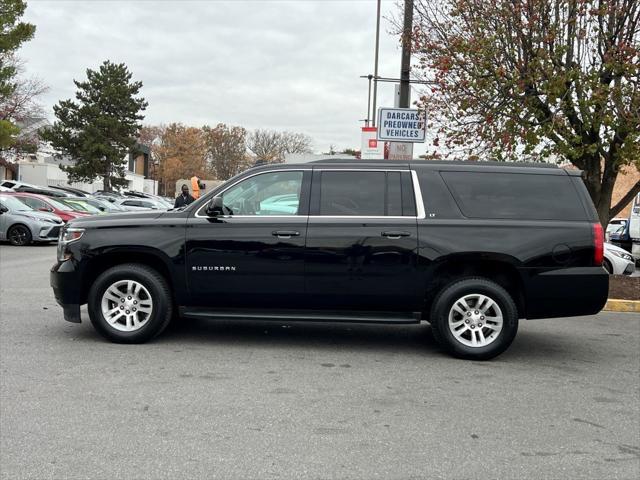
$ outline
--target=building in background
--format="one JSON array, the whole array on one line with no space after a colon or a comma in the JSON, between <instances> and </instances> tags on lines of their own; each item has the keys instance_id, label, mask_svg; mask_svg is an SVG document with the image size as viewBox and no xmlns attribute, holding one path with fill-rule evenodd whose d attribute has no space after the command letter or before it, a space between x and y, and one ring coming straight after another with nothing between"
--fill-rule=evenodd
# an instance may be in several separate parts
<instances>
[{"instance_id":1,"label":"building in background","mask_svg":"<svg viewBox=\"0 0 640 480\"><path fill-rule=\"evenodd\" d=\"M56 158L55 152L48 143L37 140L39 130L51 124L44 118L27 120L21 127L19 138L30 138L36 146L34 153L23 153L5 158L0 163L0 180L11 179L42 186L69 186L93 193L103 188L102 178L90 183L84 182L75 182L69 183L68 176L60 167L74 164L74 160L69 157ZM127 165L125 178L129 184L123 189L154 194L158 191L157 182L150 178L150 172L153 168L150 158L150 148L145 145L137 144L122 162Z\"/></svg>"}]
</instances>

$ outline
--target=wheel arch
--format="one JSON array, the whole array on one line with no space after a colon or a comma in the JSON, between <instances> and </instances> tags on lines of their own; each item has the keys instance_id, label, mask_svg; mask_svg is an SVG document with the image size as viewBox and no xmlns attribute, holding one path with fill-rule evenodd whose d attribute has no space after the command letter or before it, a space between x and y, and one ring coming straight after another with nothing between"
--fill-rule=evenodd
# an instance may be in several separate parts
<instances>
[{"instance_id":1,"label":"wheel arch","mask_svg":"<svg viewBox=\"0 0 640 480\"><path fill-rule=\"evenodd\" d=\"M171 273L171 266L169 261L163 253L154 249L140 248L132 249L128 247L125 249L112 249L93 256L83 267L81 297L80 303L83 304L87 302L89 291L94 282L98 276L108 269L115 266L125 264L138 264L146 266L153 269L163 276L169 285L172 293L175 298L174 283Z\"/></svg>"},{"instance_id":2,"label":"wheel arch","mask_svg":"<svg viewBox=\"0 0 640 480\"><path fill-rule=\"evenodd\" d=\"M474 254L459 254L447 256L437 260L433 265L428 274L428 280L425 290L425 300L424 311L427 315L436 296L444 287L460 279L470 277L483 277L495 282L506 290L512 297L517 307L519 318L523 318L526 310L523 279L516 266L518 263L517 259L506 255L472 253Z\"/></svg>"}]
</instances>

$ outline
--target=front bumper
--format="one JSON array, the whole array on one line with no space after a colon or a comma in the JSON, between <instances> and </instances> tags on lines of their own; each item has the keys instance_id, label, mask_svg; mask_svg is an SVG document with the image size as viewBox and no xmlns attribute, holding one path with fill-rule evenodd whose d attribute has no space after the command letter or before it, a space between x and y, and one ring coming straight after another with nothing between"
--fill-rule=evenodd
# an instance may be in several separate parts
<instances>
[{"instance_id":1,"label":"front bumper","mask_svg":"<svg viewBox=\"0 0 640 480\"><path fill-rule=\"evenodd\" d=\"M50 275L50 284L53 290L57 303L62 306L65 320L75 323L81 323L80 313L81 289L80 278L76 266L71 259L66 261L57 263L51 268Z\"/></svg>"},{"instance_id":2,"label":"front bumper","mask_svg":"<svg viewBox=\"0 0 640 480\"><path fill-rule=\"evenodd\" d=\"M59 236L60 230L64 224L54 225L41 226L37 236L37 240L44 241L57 241Z\"/></svg>"},{"instance_id":3,"label":"front bumper","mask_svg":"<svg viewBox=\"0 0 640 480\"><path fill-rule=\"evenodd\" d=\"M624 275L631 275L635 272L636 268L635 267L635 263L628 263L626 267L623 272Z\"/></svg>"}]
</instances>

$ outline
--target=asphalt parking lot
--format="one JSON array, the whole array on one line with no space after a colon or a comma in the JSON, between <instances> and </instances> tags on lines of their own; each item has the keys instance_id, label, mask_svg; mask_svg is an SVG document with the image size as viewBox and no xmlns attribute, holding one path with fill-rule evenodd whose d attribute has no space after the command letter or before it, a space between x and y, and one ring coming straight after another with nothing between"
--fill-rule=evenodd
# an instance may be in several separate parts
<instances>
[{"instance_id":1,"label":"asphalt parking lot","mask_svg":"<svg viewBox=\"0 0 640 480\"><path fill-rule=\"evenodd\" d=\"M11 247L0 244L0 475L2 479L94 478L98 479L223 478L312 478L397 479L416 478L591 479L640 478L640 319L637 314L602 313L593 317L522 322L517 339L507 352L492 362L470 362L448 358L435 344L428 326L375 326L192 321L173 327L150 345L126 346L106 343L93 330L84 311L82 325L66 323L48 285L48 270L55 258L55 246Z\"/></svg>"}]
</instances>

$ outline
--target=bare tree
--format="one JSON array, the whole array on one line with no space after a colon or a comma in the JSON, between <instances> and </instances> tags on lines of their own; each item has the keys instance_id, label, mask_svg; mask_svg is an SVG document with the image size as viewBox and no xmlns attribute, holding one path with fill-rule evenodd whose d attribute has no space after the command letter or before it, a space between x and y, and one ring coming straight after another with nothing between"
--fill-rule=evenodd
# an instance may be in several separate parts
<instances>
[{"instance_id":1,"label":"bare tree","mask_svg":"<svg viewBox=\"0 0 640 480\"><path fill-rule=\"evenodd\" d=\"M311 147L312 141L310 137L301 133L287 132L280 132L269 130L261 130L259 129L251 133L247 140L247 147L256 157L258 162L271 163L283 163L285 154L300 153L307 153L311 151Z\"/></svg>"},{"instance_id":2,"label":"bare tree","mask_svg":"<svg viewBox=\"0 0 640 480\"><path fill-rule=\"evenodd\" d=\"M205 125L202 129L207 153L207 166L208 172L219 179L226 180L246 169L249 165L249 161L246 149L246 131L243 127L235 126L228 126L222 123L220 123L213 128Z\"/></svg>"},{"instance_id":3,"label":"bare tree","mask_svg":"<svg viewBox=\"0 0 640 480\"><path fill-rule=\"evenodd\" d=\"M287 132L282 132L282 138L283 152L288 154L299 153L311 153L311 146L312 142L311 138L306 135L301 133Z\"/></svg>"},{"instance_id":4,"label":"bare tree","mask_svg":"<svg viewBox=\"0 0 640 480\"><path fill-rule=\"evenodd\" d=\"M15 76L12 81L11 88L6 95L0 95L0 120L20 127L30 120L34 120L45 116L44 110L38 99L49 89L40 78L33 76L26 76L23 62L13 55L3 55L2 63L5 67L10 66L15 72ZM39 139L36 132L25 131L16 135L5 149L11 155L19 155L24 152L30 152L36 150Z\"/></svg>"}]
</instances>

